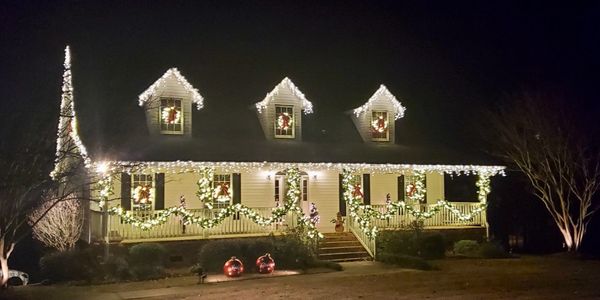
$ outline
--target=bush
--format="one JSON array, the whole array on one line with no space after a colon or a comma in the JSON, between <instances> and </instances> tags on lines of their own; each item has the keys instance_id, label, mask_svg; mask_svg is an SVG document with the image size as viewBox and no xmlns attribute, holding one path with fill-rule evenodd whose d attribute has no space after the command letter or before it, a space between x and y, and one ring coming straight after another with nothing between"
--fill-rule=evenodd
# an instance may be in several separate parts
<instances>
[{"instance_id":1,"label":"bush","mask_svg":"<svg viewBox=\"0 0 600 300\"><path fill-rule=\"evenodd\" d=\"M377 256L377 260L385 263L392 264L405 268L423 270L432 270L433 268L427 261L423 259L418 257L401 254L390 254L384 253L386 254L381 254Z\"/></svg>"},{"instance_id":2,"label":"bush","mask_svg":"<svg viewBox=\"0 0 600 300\"><path fill-rule=\"evenodd\" d=\"M105 280L114 281L124 280L130 278L129 264L125 258L121 256L117 256L111 255L108 259L103 265L104 277Z\"/></svg>"},{"instance_id":3,"label":"bush","mask_svg":"<svg viewBox=\"0 0 600 300\"><path fill-rule=\"evenodd\" d=\"M155 279L164 277L165 273L164 268L165 260L167 252L165 248L161 245L156 243L145 243L141 244L137 244L129 249L129 260L130 270L133 276L138 279Z\"/></svg>"},{"instance_id":4,"label":"bush","mask_svg":"<svg viewBox=\"0 0 600 300\"><path fill-rule=\"evenodd\" d=\"M455 243L453 249L454 253L457 255L472 257L478 256L479 252L479 245L477 241L473 240L460 240Z\"/></svg>"},{"instance_id":5,"label":"bush","mask_svg":"<svg viewBox=\"0 0 600 300\"><path fill-rule=\"evenodd\" d=\"M276 269L304 269L322 264L316 260L313 252L310 247L303 243L303 241L294 235L287 235L280 237L273 237L253 239L227 239L210 241L201 248L198 254L198 264L202 266L206 272L221 272L224 264L227 260L234 256L241 260L245 267L246 272L251 272L256 271L255 266L256 258L270 252L276 264Z\"/></svg>"},{"instance_id":6,"label":"bush","mask_svg":"<svg viewBox=\"0 0 600 300\"><path fill-rule=\"evenodd\" d=\"M82 280L90 282L99 274L101 274L101 268L92 252L87 249L83 250L75 249L61 252L54 252L44 255L40 260L40 267L42 276L54 282L73 281L80 281Z\"/></svg>"},{"instance_id":7,"label":"bush","mask_svg":"<svg viewBox=\"0 0 600 300\"><path fill-rule=\"evenodd\" d=\"M437 259L445 257L445 241L444 236L439 233L429 233L431 234L426 234L419 238L419 243L419 247L418 245L420 257L427 259Z\"/></svg>"},{"instance_id":8,"label":"bush","mask_svg":"<svg viewBox=\"0 0 600 300\"><path fill-rule=\"evenodd\" d=\"M499 243L493 242L483 242L479 247L479 255L484 258L506 258L513 257L508 253L504 250L504 249Z\"/></svg>"}]
</instances>

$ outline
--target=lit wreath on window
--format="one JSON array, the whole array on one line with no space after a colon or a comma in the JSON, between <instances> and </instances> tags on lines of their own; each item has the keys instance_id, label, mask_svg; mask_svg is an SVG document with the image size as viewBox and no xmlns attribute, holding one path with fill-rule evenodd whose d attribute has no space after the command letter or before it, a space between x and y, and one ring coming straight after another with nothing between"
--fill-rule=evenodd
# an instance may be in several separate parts
<instances>
[{"instance_id":1,"label":"lit wreath on window","mask_svg":"<svg viewBox=\"0 0 600 300\"><path fill-rule=\"evenodd\" d=\"M378 116L378 118L377 119L372 121L371 124L373 131L379 133L383 133L387 130L388 126L388 121L382 116Z\"/></svg>"},{"instance_id":2,"label":"lit wreath on window","mask_svg":"<svg viewBox=\"0 0 600 300\"><path fill-rule=\"evenodd\" d=\"M284 130L288 130L292 125L293 127L293 118L286 112L284 112L279 115L277 119L277 123L278 129Z\"/></svg>"},{"instance_id":3,"label":"lit wreath on window","mask_svg":"<svg viewBox=\"0 0 600 300\"><path fill-rule=\"evenodd\" d=\"M229 184L225 183L221 183L214 188L213 194L213 198L218 202L230 202L230 201L232 197L232 192L230 191Z\"/></svg>"},{"instance_id":4,"label":"lit wreath on window","mask_svg":"<svg viewBox=\"0 0 600 300\"><path fill-rule=\"evenodd\" d=\"M151 199L152 193L152 189L149 185L143 186L139 185L134 189L133 194L134 203L137 204L150 204L152 203Z\"/></svg>"},{"instance_id":5,"label":"lit wreath on window","mask_svg":"<svg viewBox=\"0 0 600 300\"><path fill-rule=\"evenodd\" d=\"M181 114L179 110L178 110L174 107L164 107L162 111L162 119L164 123L169 124L177 124L179 123L181 118Z\"/></svg>"}]
</instances>

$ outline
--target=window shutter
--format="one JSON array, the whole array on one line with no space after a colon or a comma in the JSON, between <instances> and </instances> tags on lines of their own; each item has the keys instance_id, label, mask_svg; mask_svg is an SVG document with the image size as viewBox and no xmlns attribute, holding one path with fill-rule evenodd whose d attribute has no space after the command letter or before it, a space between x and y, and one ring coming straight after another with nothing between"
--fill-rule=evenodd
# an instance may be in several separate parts
<instances>
[{"instance_id":1,"label":"window shutter","mask_svg":"<svg viewBox=\"0 0 600 300\"><path fill-rule=\"evenodd\" d=\"M131 210L131 175L127 173L123 172L122 174L121 172L121 207L125 210Z\"/></svg>"},{"instance_id":2,"label":"window shutter","mask_svg":"<svg viewBox=\"0 0 600 300\"><path fill-rule=\"evenodd\" d=\"M363 174L363 204L365 205L369 205L371 204L370 193L370 174Z\"/></svg>"},{"instance_id":3,"label":"window shutter","mask_svg":"<svg viewBox=\"0 0 600 300\"><path fill-rule=\"evenodd\" d=\"M397 196L397 201L405 201L405 192L404 175L401 175L397 177L397 189L398 187Z\"/></svg>"},{"instance_id":4,"label":"window shutter","mask_svg":"<svg viewBox=\"0 0 600 300\"><path fill-rule=\"evenodd\" d=\"M343 194L344 192L342 181L343 177L342 174L339 174L339 212L340 212L342 216L346 216L346 205Z\"/></svg>"},{"instance_id":5,"label":"window shutter","mask_svg":"<svg viewBox=\"0 0 600 300\"><path fill-rule=\"evenodd\" d=\"M233 173L232 176L233 197L233 204L237 204L241 203L241 174L239 173Z\"/></svg>"},{"instance_id":6,"label":"window shutter","mask_svg":"<svg viewBox=\"0 0 600 300\"><path fill-rule=\"evenodd\" d=\"M163 210L165 206L165 174L163 173L156 173L155 176L155 210Z\"/></svg>"},{"instance_id":7,"label":"window shutter","mask_svg":"<svg viewBox=\"0 0 600 300\"><path fill-rule=\"evenodd\" d=\"M424 192L425 196L422 201L421 203L425 204L426 202L427 204L427 177L426 175L423 182L425 191Z\"/></svg>"}]
</instances>

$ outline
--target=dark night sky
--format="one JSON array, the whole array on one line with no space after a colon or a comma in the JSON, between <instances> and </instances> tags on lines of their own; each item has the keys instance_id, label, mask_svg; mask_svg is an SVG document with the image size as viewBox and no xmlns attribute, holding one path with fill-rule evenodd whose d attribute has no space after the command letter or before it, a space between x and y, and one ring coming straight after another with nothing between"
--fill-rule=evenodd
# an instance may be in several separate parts
<instances>
[{"instance_id":1,"label":"dark night sky","mask_svg":"<svg viewBox=\"0 0 600 300\"><path fill-rule=\"evenodd\" d=\"M408 107L407 116L400 121L400 139L416 139L426 136L443 143L468 141L474 137L472 120L480 108L493 105L505 94L524 90L556 91L567 95L591 112L599 112L596 101L597 71L600 66L600 3L590 2L553 4L500 1L417 1L398 3L391 1L295 1L228 2L224 1L99 1L95 3L80 1L5 1L0 7L1 44L0 61L2 113L32 110L55 113L59 103L62 55L65 44L73 46L76 96L99 104L116 105L122 101L133 107L139 93L171 66L177 66L205 97L208 112L225 112L231 107L245 107L257 101L285 76L290 76L315 105L318 117L328 113L345 111L362 104L382 82ZM122 99L111 101L116 92Z\"/></svg>"}]
</instances>

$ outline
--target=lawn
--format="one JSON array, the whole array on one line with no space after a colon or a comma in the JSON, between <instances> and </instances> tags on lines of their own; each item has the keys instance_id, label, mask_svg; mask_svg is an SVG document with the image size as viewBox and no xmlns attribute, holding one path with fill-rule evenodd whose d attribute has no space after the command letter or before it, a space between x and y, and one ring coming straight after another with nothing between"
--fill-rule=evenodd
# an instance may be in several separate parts
<instances>
[{"instance_id":1,"label":"lawn","mask_svg":"<svg viewBox=\"0 0 600 300\"><path fill-rule=\"evenodd\" d=\"M220 299L224 298L241 299L329 299L341 298L392 299L434 298L453 299L499 299L516 298L539 299L583 299L600 298L600 261L583 261L554 256L527 256L515 259L447 259L433 262L440 270L432 271L421 271L401 269L368 262L346 264L344 271L253 280L196 285L194 277L172 278L165 280L79 287L61 285L18 288L3 296L13 299L139 299L149 298L164 299Z\"/></svg>"}]
</instances>

